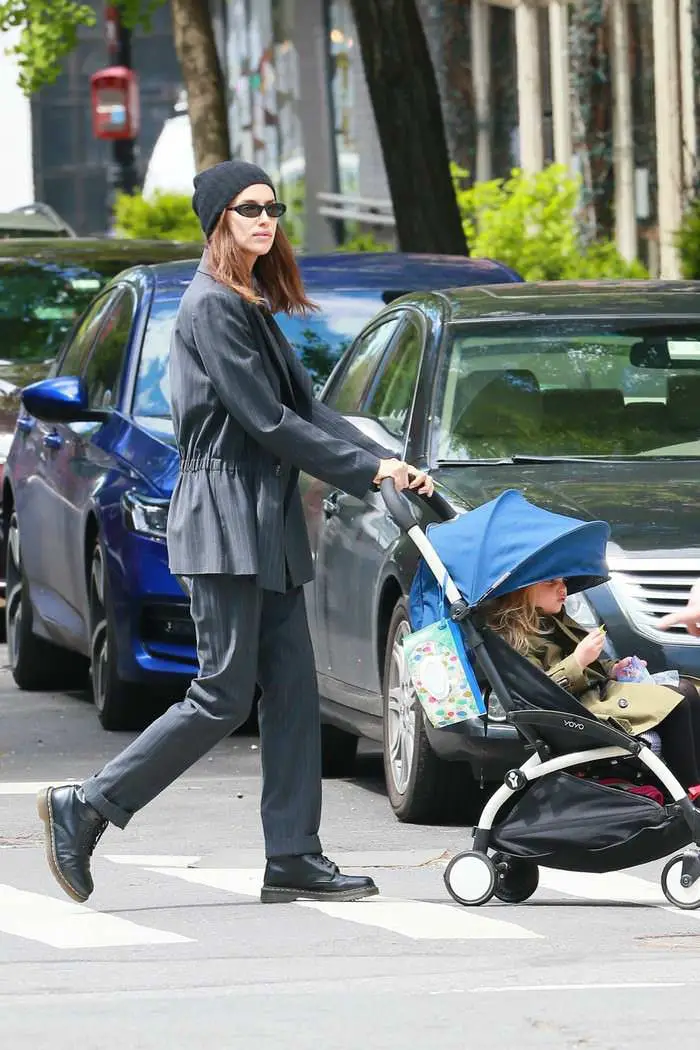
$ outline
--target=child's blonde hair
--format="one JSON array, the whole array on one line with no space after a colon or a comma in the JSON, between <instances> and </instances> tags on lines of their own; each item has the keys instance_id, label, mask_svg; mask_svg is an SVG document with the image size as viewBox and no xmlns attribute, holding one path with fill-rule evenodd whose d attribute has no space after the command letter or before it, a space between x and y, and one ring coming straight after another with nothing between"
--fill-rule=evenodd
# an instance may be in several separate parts
<instances>
[{"instance_id":1,"label":"child's blonde hair","mask_svg":"<svg viewBox=\"0 0 700 1050\"><path fill-rule=\"evenodd\" d=\"M493 600L487 611L487 625L505 639L512 648L524 655L528 655L532 648L531 635L548 633L549 629L544 623L533 601L534 586L530 585Z\"/></svg>"}]
</instances>

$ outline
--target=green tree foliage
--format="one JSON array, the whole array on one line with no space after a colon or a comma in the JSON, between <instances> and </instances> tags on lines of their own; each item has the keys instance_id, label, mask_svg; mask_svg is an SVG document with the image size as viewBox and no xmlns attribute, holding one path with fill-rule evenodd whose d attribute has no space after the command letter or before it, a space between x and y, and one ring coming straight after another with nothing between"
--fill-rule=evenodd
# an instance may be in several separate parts
<instances>
[{"instance_id":1,"label":"green tree foliage","mask_svg":"<svg viewBox=\"0 0 700 1050\"><path fill-rule=\"evenodd\" d=\"M367 231L362 232L358 232L347 240L337 247L337 251L348 253L375 252L383 252L392 250L392 245L388 242L377 239L374 233Z\"/></svg>"},{"instance_id":2,"label":"green tree foliage","mask_svg":"<svg viewBox=\"0 0 700 1050\"><path fill-rule=\"evenodd\" d=\"M152 197L147 199L140 195L118 194L115 206L115 222L118 235L129 238L133 238L178 241L201 241L203 237L200 225L191 205L191 199L189 195L156 191Z\"/></svg>"},{"instance_id":3,"label":"green tree foliage","mask_svg":"<svg viewBox=\"0 0 700 1050\"><path fill-rule=\"evenodd\" d=\"M460 210L467 240L474 256L496 259L512 267L527 281L609 278L641 278L648 275L640 261L626 262L611 241L596 241L584 248L580 242L576 217L580 196L580 182L569 175L565 166L553 165L533 175L514 169L508 179L497 179L464 187L467 172L453 164L452 171Z\"/></svg>"},{"instance_id":4,"label":"green tree foliage","mask_svg":"<svg viewBox=\"0 0 700 1050\"><path fill-rule=\"evenodd\" d=\"M696 280L700 278L700 199L694 199L686 211L681 226L676 237L677 245L681 260L681 270L684 278Z\"/></svg>"},{"instance_id":5,"label":"green tree foliage","mask_svg":"<svg viewBox=\"0 0 700 1050\"><path fill-rule=\"evenodd\" d=\"M19 26L22 30L18 44L12 49L19 62L19 86L28 95L55 81L61 71L63 59L75 48L80 28L93 26L97 21L94 9L78 0L0 0L0 30L5 31ZM133 29L139 25L147 27L153 12L165 0L116 0L115 6L119 8L125 25Z\"/></svg>"}]
</instances>

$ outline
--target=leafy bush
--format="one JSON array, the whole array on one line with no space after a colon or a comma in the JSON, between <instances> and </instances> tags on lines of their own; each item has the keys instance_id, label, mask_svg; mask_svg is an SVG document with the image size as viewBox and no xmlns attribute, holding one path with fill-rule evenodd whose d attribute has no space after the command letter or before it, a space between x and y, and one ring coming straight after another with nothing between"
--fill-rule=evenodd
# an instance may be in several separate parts
<instances>
[{"instance_id":1,"label":"leafy bush","mask_svg":"<svg viewBox=\"0 0 700 1050\"><path fill-rule=\"evenodd\" d=\"M679 230L676 235L676 242L680 256L681 264L681 272L686 279L700 279L700 198L692 201L685 213Z\"/></svg>"},{"instance_id":2,"label":"leafy bush","mask_svg":"<svg viewBox=\"0 0 700 1050\"><path fill-rule=\"evenodd\" d=\"M129 238L165 240L191 242L204 240L199 222L191 206L191 199L189 195L156 191L152 197L146 199L140 194L131 195L120 193L117 197L115 208L115 219L118 235Z\"/></svg>"},{"instance_id":3,"label":"leafy bush","mask_svg":"<svg viewBox=\"0 0 700 1050\"><path fill-rule=\"evenodd\" d=\"M378 240L372 232L366 231L359 232L347 240L342 244L337 246L336 250L340 252L352 253L367 252L378 252L391 251L393 247L389 243Z\"/></svg>"},{"instance_id":4,"label":"leafy bush","mask_svg":"<svg viewBox=\"0 0 700 1050\"><path fill-rule=\"evenodd\" d=\"M466 171L453 164L452 171L458 203L471 255L496 259L513 268L527 281L606 278L638 278L648 276L644 266L638 261L626 262L612 241L598 241L586 248L581 245L575 216L579 195L579 182L561 165L552 165L537 174L528 174L515 168L508 179L495 179L465 188Z\"/></svg>"}]
</instances>

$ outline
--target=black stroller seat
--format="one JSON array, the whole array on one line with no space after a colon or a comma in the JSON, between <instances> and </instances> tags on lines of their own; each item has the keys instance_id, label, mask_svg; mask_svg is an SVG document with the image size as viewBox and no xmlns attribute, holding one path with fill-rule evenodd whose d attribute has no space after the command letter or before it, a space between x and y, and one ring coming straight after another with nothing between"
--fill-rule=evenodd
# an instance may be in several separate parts
<instances>
[{"instance_id":1,"label":"black stroller seat","mask_svg":"<svg viewBox=\"0 0 700 1050\"><path fill-rule=\"evenodd\" d=\"M506 690L506 695L498 697L506 711L507 719L528 743L539 750L544 758L545 750L550 757L602 746L623 747L629 751L630 756L637 755L642 746L638 740L621 727L596 718L570 693L524 656L510 647L505 640L488 628L483 628L480 633L484 648L497 670Z\"/></svg>"}]
</instances>

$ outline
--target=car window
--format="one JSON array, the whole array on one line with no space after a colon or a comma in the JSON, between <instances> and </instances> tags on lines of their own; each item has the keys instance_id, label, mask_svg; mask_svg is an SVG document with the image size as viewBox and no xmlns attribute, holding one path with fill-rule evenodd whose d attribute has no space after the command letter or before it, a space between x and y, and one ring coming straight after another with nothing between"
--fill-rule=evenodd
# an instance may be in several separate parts
<instances>
[{"instance_id":1,"label":"car window","mask_svg":"<svg viewBox=\"0 0 700 1050\"><path fill-rule=\"evenodd\" d=\"M318 310L305 316L280 314L276 318L281 329L311 375L314 393L320 392L335 366L357 335L387 303L388 299L383 297L381 290L341 290L333 292L317 293L313 291L309 293Z\"/></svg>"},{"instance_id":2,"label":"car window","mask_svg":"<svg viewBox=\"0 0 700 1050\"><path fill-rule=\"evenodd\" d=\"M66 347L54 370L57 375L76 376L81 373L83 364L96 338L102 324L114 301L114 295L104 294L97 299L88 309L78 324L70 342Z\"/></svg>"},{"instance_id":3,"label":"car window","mask_svg":"<svg viewBox=\"0 0 700 1050\"><path fill-rule=\"evenodd\" d=\"M422 349L422 339L420 329L414 321L408 321L398 335L393 345L382 361L373 379L361 411L380 421L388 431L398 438L405 437L419 369Z\"/></svg>"},{"instance_id":4,"label":"car window","mask_svg":"<svg viewBox=\"0 0 700 1050\"><path fill-rule=\"evenodd\" d=\"M87 389L88 407L92 409L110 408L116 403L119 384L136 307L136 297L132 289L122 289L111 303L103 324L89 357L83 373Z\"/></svg>"},{"instance_id":5,"label":"car window","mask_svg":"<svg viewBox=\"0 0 700 1050\"><path fill-rule=\"evenodd\" d=\"M327 399L328 404L339 412L344 413L358 412L364 396L375 373L399 324L399 316L394 316L359 336L352 350L342 373L334 383Z\"/></svg>"},{"instance_id":6,"label":"car window","mask_svg":"<svg viewBox=\"0 0 700 1050\"><path fill-rule=\"evenodd\" d=\"M179 305L179 300L162 300L153 303L148 320L141 350L136 380L132 412L135 417L154 419L170 419L170 394L168 366L171 336L175 319Z\"/></svg>"},{"instance_id":7,"label":"car window","mask_svg":"<svg viewBox=\"0 0 700 1050\"><path fill-rule=\"evenodd\" d=\"M622 320L596 321L584 320L490 325L487 331L473 324L453 325L440 385L438 456L445 461L517 455L637 455L700 456L700 327L660 319L649 325Z\"/></svg>"}]
</instances>

